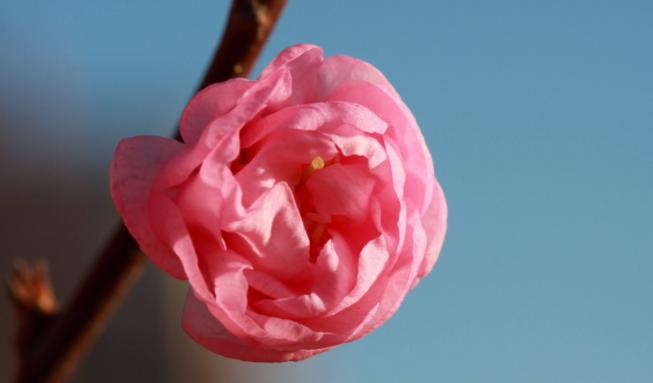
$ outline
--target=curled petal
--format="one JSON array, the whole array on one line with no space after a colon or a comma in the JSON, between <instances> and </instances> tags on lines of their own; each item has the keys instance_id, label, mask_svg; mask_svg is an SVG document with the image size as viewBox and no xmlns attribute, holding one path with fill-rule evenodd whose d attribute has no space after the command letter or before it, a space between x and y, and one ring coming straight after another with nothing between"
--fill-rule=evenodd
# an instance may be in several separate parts
<instances>
[{"instance_id":1,"label":"curled petal","mask_svg":"<svg viewBox=\"0 0 653 383\"><path fill-rule=\"evenodd\" d=\"M344 125L354 126L362 132L383 134L387 128L387 124L375 114L365 107L359 104L339 102L327 102L301 105L285 108L252 123L243 133L242 144L245 147L251 146L262 138L276 130L289 128L298 130L313 131L328 131Z\"/></svg>"},{"instance_id":2,"label":"curled petal","mask_svg":"<svg viewBox=\"0 0 653 383\"><path fill-rule=\"evenodd\" d=\"M383 147L377 138L371 136L366 134L348 135L343 135L336 133L323 133L333 142L341 153L345 156L361 156L367 159L369 168L372 169L377 167L387 160L387 156Z\"/></svg>"},{"instance_id":3,"label":"curled petal","mask_svg":"<svg viewBox=\"0 0 653 383\"><path fill-rule=\"evenodd\" d=\"M390 128L385 134L384 139L394 144L398 151L402 164L406 172L406 197L416 205L420 212L424 213L431 199L434 179L433 163L424 139L412 114L398 96L394 96L378 86L365 81L349 81L332 90L333 91L325 98L330 101L342 101L360 104L364 105L389 124Z\"/></svg>"},{"instance_id":4,"label":"curled petal","mask_svg":"<svg viewBox=\"0 0 653 383\"><path fill-rule=\"evenodd\" d=\"M389 94L395 97L399 97L390 83L380 71L370 64L361 60L352 57L340 55L336 55L325 59L320 68L317 74L318 80L318 100L324 100L335 89L350 82L366 82L381 88Z\"/></svg>"},{"instance_id":5,"label":"curled petal","mask_svg":"<svg viewBox=\"0 0 653 383\"><path fill-rule=\"evenodd\" d=\"M273 299L264 299L255 303L256 308L267 315L290 319L299 319L315 317L324 313L327 309L325 303L317 293L308 293L301 295L283 298Z\"/></svg>"},{"instance_id":6,"label":"curled petal","mask_svg":"<svg viewBox=\"0 0 653 383\"><path fill-rule=\"evenodd\" d=\"M155 235L148 214L148 202L154 181L158 173L169 161L180 153L184 148L182 144L176 141L154 136L141 136L122 140L116 149L111 168L111 192L112 198L129 231L136 240L143 251L161 268L176 278L186 278L180 261L172 250Z\"/></svg>"},{"instance_id":7,"label":"curled petal","mask_svg":"<svg viewBox=\"0 0 653 383\"><path fill-rule=\"evenodd\" d=\"M199 296L208 301L212 301L212 292L205 276L201 269L202 263L198 256L191 236L187 228L182 215L175 204L172 202L168 196L161 194L156 194L150 198L148 209L149 217L153 225L153 231L161 242L163 244L173 251L177 258L181 263L186 277L193 288Z\"/></svg>"},{"instance_id":8,"label":"curled petal","mask_svg":"<svg viewBox=\"0 0 653 383\"><path fill-rule=\"evenodd\" d=\"M307 181L306 185L312 196L317 212L326 216L341 215L358 222L363 222L368 214L368 204L376 181L369 173L367 166L360 164L348 165L334 164L312 174Z\"/></svg>"},{"instance_id":9,"label":"curled petal","mask_svg":"<svg viewBox=\"0 0 653 383\"><path fill-rule=\"evenodd\" d=\"M237 172L236 177L243 190L243 205L248 206L259 196L279 182L284 181L290 185L295 185L300 181L304 172L304 168L314 157L319 156L326 161L330 160L338 154L338 150L327 137L313 132L299 132L287 129L273 133L260 143L260 148L255 149L249 149L245 152L248 157L254 156Z\"/></svg>"},{"instance_id":10,"label":"curled petal","mask_svg":"<svg viewBox=\"0 0 653 383\"><path fill-rule=\"evenodd\" d=\"M437 180L435 186L435 190L433 194L433 199L429 207L422 220L426 232L428 243L424 260L419 275L420 278L424 276L430 272L438 258L443 245L444 240L447 229L447 220L448 212L447 205L444 194Z\"/></svg>"},{"instance_id":11,"label":"curled petal","mask_svg":"<svg viewBox=\"0 0 653 383\"><path fill-rule=\"evenodd\" d=\"M225 328L209 311L205 303L198 300L190 291L185 304L182 324L185 331L196 341L212 351L226 357L255 362L275 362L298 361L328 350L329 348L289 351L281 351L265 347L251 340L245 340L234 335Z\"/></svg>"},{"instance_id":12,"label":"curled petal","mask_svg":"<svg viewBox=\"0 0 653 383\"><path fill-rule=\"evenodd\" d=\"M349 293L337 306L332 312L336 313L349 307L361 299L375 283L382 273L389 258L384 238L380 236L367 244L360 253L358 263L358 268L356 278L356 283L353 288Z\"/></svg>"},{"instance_id":13,"label":"curled petal","mask_svg":"<svg viewBox=\"0 0 653 383\"><path fill-rule=\"evenodd\" d=\"M267 273L261 272L254 270L246 270L245 275L250 287L271 298L287 298L297 295L290 288L278 279Z\"/></svg>"},{"instance_id":14,"label":"curled petal","mask_svg":"<svg viewBox=\"0 0 653 383\"><path fill-rule=\"evenodd\" d=\"M315 57L319 57L319 61L322 62L323 49L317 46L310 44L296 44L285 49L276 56L276 58L263 69L260 78L269 76L274 72L281 68L293 65L300 66L306 66L311 64L315 59Z\"/></svg>"},{"instance_id":15,"label":"curled petal","mask_svg":"<svg viewBox=\"0 0 653 383\"><path fill-rule=\"evenodd\" d=\"M180 123L180 133L185 143L192 144L198 140L204 129L212 123L217 118L229 112L236 104L245 91L249 89L252 85L251 81L241 78L235 78L222 83L213 84L203 89L189 102L182 115Z\"/></svg>"},{"instance_id":16,"label":"curled petal","mask_svg":"<svg viewBox=\"0 0 653 383\"><path fill-rule=\"evenodd\" d=\"M308 266L309 256L309 240L302 223L301 217L295 204L292 192L286 183L280 182L256 200L241 219L226 223L223 230L230 233L231 244L243 254L249 255L249 259L261 269L279 276L290 278L301 272Z\"/></svg>"},{"instance_id":17,"label":"curled petal","mask_svg":"<svg viewBox=\"0 0 653 383\"><path fill-rule=\"evenodd\" d=\"M313 291L320 296L327 306L330 311L354 288L357 276L357 255L353 254L351 250L342 236L336 232L331 232L331 239L324 245L316 262L314 275L315 283L313 287Z\"/></svg>"},{"instance_id":18,"label":"curled petal","mask_svg":"<svg viewBox=\"0 0 653 383\"><path fill-rule=\"evenodd\" d=\"M243 126L260 112L271 104L281 102L290 96L290 74L284 70L280 70L273 75L254 84L242 95L235 107L225 114L214 119L202 132L197 141L191 147L166 165L158 176L154 188L159 191L180 185L212 154L211 159L224 164L234 160L238 156L240 147L239 133Z\"/></svg>"},{"instance_id":19,"label":"curled petal","mask_svg":"<svg viewBox=\"0 0 653 383\"><path fill-rule=\"evenodd\" d=\"M195 294L207 307L211 315L221 322L226 329L237 337L250 340L267 348L289 351L296 350L299 343L306 349L318 349L342 341L341 336L326 332L316 331L296 321L257 313L249 306L247 273L254 268L252 263L234 252L230 251L213 253L211 257L206 259L206 268L213 276L214 300L208 300L198 295L198 291L193 287Z\"/></svg>"}]
</instances>

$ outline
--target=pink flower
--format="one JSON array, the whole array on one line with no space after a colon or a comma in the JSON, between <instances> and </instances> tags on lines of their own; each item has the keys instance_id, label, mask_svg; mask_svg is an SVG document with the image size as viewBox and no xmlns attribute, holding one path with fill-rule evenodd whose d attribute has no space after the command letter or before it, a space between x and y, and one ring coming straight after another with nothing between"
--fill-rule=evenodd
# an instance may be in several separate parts
<instances>
[{"instance_id":1,"label":"pink flower","mask_svg":"<svg viewBox=\"0 0 653 383\"><path fill-rule=\"evenodd\" d=\"M320 47L302 44L285 49L254 81L239 78L207 87L192 99L180 119L183 143L162 137L140 136L122 140L116 149L111 171L111 195L127 227L144 251L158 266L176 278L189 280L190 286L182 324L189 335L205 347L224 356L253 361L277 361L300 360L361 337L383 324L397 309L407 292L432 269L440 251L446 230L447 208L442 190L434 176L432 160L414 117L385 77L368 63L346 56L323 57Z\"/></svg>"}]
</instances>

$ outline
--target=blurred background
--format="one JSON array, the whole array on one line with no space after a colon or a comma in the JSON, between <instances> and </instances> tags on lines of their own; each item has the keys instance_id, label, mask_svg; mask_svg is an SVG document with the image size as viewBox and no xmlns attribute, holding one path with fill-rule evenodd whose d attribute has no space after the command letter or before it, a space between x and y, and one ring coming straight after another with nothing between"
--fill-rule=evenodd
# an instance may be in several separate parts
<instances>
[{"instance_id":1,"label":"blurred background","mask_svg":"<svg viewBox=\"0 0 653 383\"><path fill-rule=\"evenodd\" d=\"M653 54L653 1L402 1L290 1L253 74L284 47L301 41L322 45L327 55L345 53L370 61L387 75L417 117L436 160L436 171L449 200L450 228L437 268L408 297L396 315L380 329L361 340L300 363L268 365L232 361L210 354L188 338L179 326L186 287L150 265L91 352L76 377L75 382L157 381L290 382L646 382L653 376ZM117 220L108 192L108 168L115 145L121 137L142 134L169 135L213 53L228 11L228 1L5 1L0 1L0 236L0 274L7 276L13 257L48 258L59 297L68 298ZM12 339L15 321L5 294L0 303L0 381L9 381L15 369Z\"/></svg>"}]
</instances>

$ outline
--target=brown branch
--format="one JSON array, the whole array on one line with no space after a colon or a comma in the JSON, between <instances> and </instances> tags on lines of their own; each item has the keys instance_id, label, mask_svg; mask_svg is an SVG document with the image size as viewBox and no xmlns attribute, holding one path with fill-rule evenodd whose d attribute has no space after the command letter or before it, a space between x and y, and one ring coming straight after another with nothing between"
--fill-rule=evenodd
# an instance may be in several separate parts
<instances>
[{"instance_id":1,"label":"brown branch","mask_svg":"<svg viewBox=\"0 0 653 383\"><path fill-rule=\"evenodd\" d=\"M46 261L39 261L33 264L28 263L23 260L19 259L14 264L14 270L8 282L8 291L14 305L18 325L16 343L19 364L18 369L20 375L24 374L27 367L25 363L29 358L33 350L55 317L58 309L54 292L50 280Z\"/></svg>"},{"instance_id":2,"label":"brown branch","mask_svg":"<svg viewBox=\"0 0 653 383\"><path fill-rule=\"evenodd\" d=\"M63 382L69 380L86 351L100 333L108 320L142 270L145 258L121 222L89 273L79 286L70 302L51 325L43 331L22 328L21 333L33 333L26 347L20 350L21 364L17 382ZM219 47L201 84L200 89L209 84L248 74L282 11L287 0L233 0L227 24ZM27 313L28 318L20 319L21 327L28 326L37 314ZM17 302L16 289L10 287L10 292ZM46 273L44 278L49 287L49 280Z\"/></svg>"},{"instance_id":3,"label":"brown branch","mask_svg":"<svg viewBox=\"0 0 653 383\"><path fill-rule=\"evenodd\" d=\"M210 84L227 80L234 77L245 77L251 70L280 15L287 0L235 0L232 4L227 25L224 33L222 42L219 47L200 86L200 89Z\"/></svg>"}]
</instances>

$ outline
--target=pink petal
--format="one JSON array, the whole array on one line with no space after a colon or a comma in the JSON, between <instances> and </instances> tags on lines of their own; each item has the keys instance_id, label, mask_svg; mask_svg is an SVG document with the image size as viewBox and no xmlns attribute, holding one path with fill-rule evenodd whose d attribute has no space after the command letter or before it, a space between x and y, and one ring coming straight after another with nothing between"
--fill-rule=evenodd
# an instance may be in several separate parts
<instances>
[{"instance_id":1,"label":"pink petal","mask_svg":"<svg viewBox=\"0 0 653 383\"><path fill-rule=\"evenodd\" d=\"M317 293L308 293L291 297L272 299L261 299L253 305L257 310L266 315L289 319L300 319L314 317L323 314L327 309L325 303Z\"/></svg>"},{"instance_id":2,"label":"pink petal","mask_svg":"<svg viewBox=\"0 0 653 383\"><path fill-rule=\"evenodd\" d=\"M398 150L403 166L406 170L406 199L416 206L423 213L426 209L432 197L432 184L434 180L434 171L431 157L422 135L411 113L398 96L394 96L375 85L364 81L351 81L341 85L333 90L325 99L332 101L343 101L363 104L391 126L386 133L384 139L393 143Z\"/></svg>"},{"instance_id":3,"label":"pink petal","mask_svg":"<svg viewBox=\"0 0 653 383\"><path fill-rule=\"evenodd\" d=\"M375 283L385 269L389 256L383 236L380 236L366 245L360 253L358 263L358 268L356 278L356 283L354 287L349 293L337 306L332 312L336 313L345 309L351 306L360 300L370 289Z\"/></svg>"},{"instance_id":4,"label":"pink petal","mask_svg":"<svg viewBox=\"0 0 653 383\"><path fill-rule=\"evenodd\" d=\"M383 247L382 237L370 243L365 252L365 258L359 266L359 275L357 285L336 309L329 315L306 322L311 326L322 331L348 335L347 341L358 339L379 326L389 318L397 309L416 278L419 269L420 261L424 256L425 236L418 232L408 242L402 253L397 255L397 261L392 266L386 261L377 259L379 254L383 254ZM381 258L389 260L386 256Z\"/></svg>"},{"instance_id":5,"label":"pink petal","mask_svg":"<svg viewBox=\"0 0 653 383\"><path fill-rule=\"evenodd\" d=\"M309 44L296 44L285 49L276 56L274 60L267 65L262 71L260 78L266 77L283 67L287 67L297 61L313 61L315 56L319 56L321 61L323 52L321 48L315 45Z\"/></svg>"},{"instance_id":6,"label":"pink petal","mask_svg":"<svg viewBox=\"0 0 653 383\"><path fill-rule=\"evenodd\" d=\"M243 78L236 78L220 83L212 84L199 92L193 97L183 112L180 123L180 133L185 143L194 143L198 140L205 128L209 125L217 118L227 113L235 106L242 94L252 86L252 82Z\"/></svg>"},{"instance_id":7,"label":"pink petal","mask_svg":"<svg viewBox=\"0 0 653 383\"><path fill-rule=\"evenodd\" d=\"M350 340L357 339L363 336L377 328L394 314L417 279L417 275L425 252L426 244L426 237L423 230L414 230L411 240L407 241L407 245L402 254L398 257L398 261L387 275L387 283L384 284L384 289L383 294L379 301L379 305L377 311L373 317L367 317L366 322L353 333Z\"/></svg>"},{"instance_id":8,"label":"pink petal","mask_svg":"<svg viewBox=\"0 0 653 383\"><path fill-rule=\"evenodd\" d=\"M200 171L196 176L192 176L180 189L176 199L176 204L183 215L185 222L190 226L201 227L205 230L210 231L214 231L221 226L223 215L223 207L224 201L220 186L216 186L212 180L207 180ZM218 181L223 178L221 176Z\"/></svg>"},{"instance_id":9,"label":"pink petal","mask_svg":"<svg viewBox=\"0 0 653 383\"><path fill-rule=\"evenodd\" d=\"M275 105L274 108L277 109L291 105L301 104L311 102L315 99L315 95L317 86L317 78L316 74L323 60L323 53L321 48L315 46L305 45L300 45L288 49L280 54L263 72L262 77L271 75L276 71L282 68L290 72L292 79L292 91L290 96L282 103Z\"/></svg>"},{"instance_id":10,"label":"pink petal","mask_svg":"<svg viewBox=\"0 0 653 383\"><path fill-rule=\"evenodd\" d=\"M226 222L223 231L231 233L231 246L246 256L256 265L256 269L267 271L280 278L290 278L299 274L307 267L309 260L309 240L305 230L291 190L285 182L280 182L258 198L247 211L246 215L235 221Z\"/></svg>"},{"instance_id":11,"label":"pink petal","mask_svg":"<svg viewBox=\"0 0 653 383\"><path fill-rule=\"evenodd\" d=\"M359 287L348 296L348 305L344 305L343 309L330 316L324 317L314 323L314 327L326 331L330 331L348 335L347 341L358 339L379 326L389 318L399 307L416 276L419 262L415 262L415 253L421 252L418 247L413 248L414 241L410 240L402 253L397 255L393 264L385 263L383 271L368 273L372 275L378 273L377 277L367 278L360 285L369 287L365 289ZM379 270L378 266L370 270ZM415 238L420 242L418 234ZM368 282L374 278L372 283ZM423 246L421 251L423 256Z\"/></svg>"},{"instance_id":12,"label":"pink petal","mask_svg":"<svg viewBox=\"0 0 653 383\"><path fill-rule=\"evenodd\" d=\"M205 304L211 315L218 319L229 332L242 339L249 339L258 336L265 336L263 329L248 314L248 282L244 273L253 269L251 262L231 250L221 251L214 247L212 252L209 245L209 252L204 252L204 266L213 286L212 297L207 298L192 285L195 296Z\"/></svg>"},{"instance_id":13,"label":"pink petal","mask_svg":"<svg viewBox=\"0 0 653 383\"><path fill-rule=\"evenodd\" d=\"M313 173L308 179L306 184L318 213L328 216L341 215L360 223L366 219L368 212L368 205L375 183L374 177L370 175L367 166L361 164L349 165L333 164Z\"/></svg>"},{"instance_id":14,"label":"pink petal","mask_svg":"<svg viewBox=\"0 0 653 383\"><path fill-rule=\"evenodd\" d=\"M236 106L227 113L215 119L203 130L199 139L186 151L169 163L161 172L155 183L155 190L163 190L177 186L184 182L202 163L208 159L222 165L229 163L237 157L240 151L239 133L241 128L250 120L270 104L281 102L290 96L290 76L287 71L282 70L269 77L255 83L242 95Z\"/></svg>"},{"instance_id":15,"label":"pink petal","mask_svg":"<svg viewBox=\"0 0 653 383\"><path fill-rule=\"evenodd\" d=\"M198 258L192 239L189 233L182 216L177 207L165 194L158 193L151 196L148 205L149 218L153 225L152 226L153 231L162 244L170 248L181 262L186 276L196 293L201 296L203 300L212 301L212 292L201 269L201 262Z\"/></svg>"},{"instance_id":16,"label":"pink petal","mask_svg":"<svg viewBox=\"0 0 653 383\"><path fill-rule=\"evenodd\" d=\"M357 275L357 260L343 237L336 232L330 232L332 238L324 245L316 262L314 276L315 282L313 287L313 291L320 296L330 310L336 306L355 286Z\"/></svg>"},{"instance_id":17,"label":"pink petal","mask_svg":"<svg viewBox=\"0 0 653 383\"><path fill-rule=\"evenodd\" d=\"M245 273L249 273L253 268L250 262L243 257L230 250L226 252L209 253L206 259L206 266L213 278L215 300L211 301L198 296L206 305L210 313L222 323L229 332L242 339L249 339L267 347L282 350L313 349L326 347L325 344L335 342L342 338L332 334L315 331L293 320L272 317L260 314L250 309L248 301L248 283Z\"/></svg>"},{"instance_id":18,"label":"pink petal","mask_svg":"<svg viewBox=\"0 0 653 383\"><path fill-rule=\"evenodd\" d=\"M327 161L337 155L338 151L331 141L325 136L311 132L300 132L289 130L282 130L272 134L257 145L261 149L247 149L248 156L254 157L236 174L236 178L242 187L243 193L243 205L248 206L257 198L280 181L284 181L293 186L299 182L306 166L318 155Z\"/></svg>"},{"instance_id":19,"label":"pink petal","mask_svg":"<svg viewBox=\"0 0 653 383\"><path fill-rule=\"evenodd\" d=\"M392 199L397 201L398 205L398 209L389 209L390 213L398 212L397 222L398 236L398 243L395 252L400 252L403 246L406 232L407 202L404 196L404 192L407 188L406 183L406 174L400 158L392 143L386 142L386 150L388 157L388 162L392 176L392 186L394 190L394 194ZM390 194L384 189L380 194L381 196ZM390 196L379 201L382 202L391 200ZM392 214L389 219L395 219ZM385 218L387 219L388 214L384 214Z\"/></svg>"},{"instance_id":20,"label":"pink petal","mask_svg":"<svg viewBox=\"0 0 653 383\"><path fill-rule=\"evenodd\" d=\"M337 333L344 337L346 343L347 342L358 338L357 334L364 329L369 326L369 322L374 321L377 317L378 309L386 287L388 283L388 277L384 272L376 281L367 292L360 297L357 301L353 302L341 310L334 313L310 320L304 321L307 325L324 332Z\"/></svg>"},{"instance_id":21,"label":"pink petal","mask_svg":"<svg viewBox=\"0 0 653 383\"><path fill-rule=\"evenodd\" d=\"M406 218L405 207L388 191L392 188L385 185L378 187L380 189L370 201L370 211L373 224L377 233L383 233L390 253L392 257L400 251L404 241Z\"/></svg>"},{"instance_id":22,"label":"pink petal","mask_svg":"<svg viewBox=\"0 0 653 383\"><path fill-rule=\"evenodd\" d=\"M325 131L332 130L343 125L353 126L363 132L383 134L387 128L386 123L364 106L352 103L336 102L329 102L325 103L319 103L299 105L282 109L250 124L243 133L242 140L242 147L249 147L267 135L277 130L290 128L300 130L312 131L316 130Z\"/></svg>"},{"instance_id":23,"label":"pink petal","mask_svg":"<svg viewBox=\"0 0 653 383\"><path fill-rule=\"evenodd\" d=\"M438 258L442 247L447 229L447 223L448 209L444 194L440 185L436 181L432 201L427 211L422 218L422 222L425 229L428 243L426 251L426 255L419 274L420 278L424 276L430 272Z\"/></svg>"},{"instance_id":24,"label":"pink petal","mask_svg":"<svg viewBox=\"0 0 653 383\"><path fill-rule=\"evenodd\" d=\"M181 279L185 278L185 273L179 260L172 250L158 239L152 229L148 214L148 200L154 179L167 162L181 152L184 148L183 144L173 140L151 136L141 136L122 140L116 149L111 168L111 194L114 202L122 217L129 231L136 240L143 252L147 255L161 268L175 277Z\"/></svg>"},{"instance_id":25,"label":"pink petal","mask_svg":"<svg viewBox=\"0 0 653 383\"><path fill-rule=\"evenodd\" d=\"M308 350L282 351L264 347L254 341L238 338L228 331L208 310L205 304L197 299L192 292L188 293L183 316L183 328L193 339L205 347L216 353L226 357L255 362L275 362L298 361L328 350L328 348Z\"/></svg>"},{"instance_id":26,"label":"pink petal","mask_svg":"<svg viewBox=\"0 0 653 383\"><path fill-rule=\"evenodd\" d=\"M231 219L240 217L246 213L242 205L242 191L237 181L228 166L219 162L207 160L202 165L197 173L189 178L179 189L176 199L176 203L187 224L194 227L200 227L207 232L211 232L218 235L223 222Z\"/></svg>"},{"instance_id":27,"label":"pink petal","mask_svg":"<svg viewBox=\"0 0 653 383\"><path fill-rule=\"evenodd\" d=\"M258 290L274 298L260 301L255 303L255 307L266 314L292 319L309 318L322 314L331 309L353 289L356 278L356 260L341 236L333 232L332 237L324 246L315 264L313 273L314 283L311 293L299 295L293 292L276 280L271 281L269 276L258 275ZM267 280L262 286L260 280ZM248 278L253 288L252 279ZM251 273L262 274L252 271Z\"/></svg>"},{"instance_id":28,"label":"pink petal","mask_svg":"<svg viewBox=\"0 0 653 383\"><path fill-rule=\"evenodd\" d=\"M266 273L260 272L256 270L246 270L245 275L250 287L264 294L273 298L284 298L296 296L296 293L283 283L276 278Z\"/></svg>"},{"instance_id":29,"label":"pink petal","mask_svg":"<svg viewBox=\"0 0 653 383\"><path fill-rule=\"evenodd\" d=\"M406 294L410 289L410 276L411 272L410 263L404 263L397 267L383 276L369 293L369 296L364 297L359 304L363 307L370 304L369 300L376 303L374 306L374 313L370 309L366 310L372 315L365 315L356 328L351 331L348 341L352 341L360 338L377 328L390 318L396 311L403 300ZM354 305L350 310L361 310Z\"/></svg>"},{"instance_id":30,"label":"pink petal","mask_svg":"<svg viewBox=\"0 0 653 383\"><path fill-rule=\"evenodd\" d=\"M372 84L381 88L389 94L394 96L399 97L395 90L385 77L380 71L370 64L361 60L352 57L341 55L337 55L326 58L320 68L318 74L318 100L325 100L327 96L335 89L342 85L352 81L363 81Z\"/></svg>"},{"instance_id":31,"label":"pink petal","mask_svg":"<svg viewBox=\"0 0 653 383\"><path fill-rule=\"evenodd\" d=\"M401 254L397 257L397 261L386 275L388 280L384 283L378 283L374 288L382 285L384 290L375 312L373 316L367 316L362 324L352 334L350 340L358 339L378 327L387 320L396 312L408 291L419 281L419 276L426 257L426 251L428 239L425 231L422 227L416 211L408 220L408 224L412 229L412 235L410 239L406 241L406 245Z\"/></svg>"},{"instance_id":32,"label":"pink petal","mask_svg":"<svg viewBox=\"0 0 653 383\"><path fill-rule=\"evenodd\" d=\"M382 144L380 143L378 139L369 135L359 133L355 135L343 135L336 133L323 133L336 145L343 156L361 156L367 159L369 168L372 169L377 167L388 159Z\"/></svg>"},{"instance_id":33,"label":"pink petal","mask_svg":"<svg viewBox=\"0 0 653 383\"><path fill-rule=\"evenodd\" d=\"M260 331L250 333L257 342L278 350L293 351L300 349L308 350L311 349L320 349L342 343L345 339L342 334L320 331L314 329L304 324L306 320L298 321L282 318L263 315L252 310L248 312L248 317L252 319L258 324Z\"/></svg>"}]
</instances>

